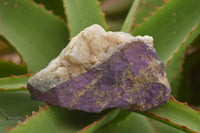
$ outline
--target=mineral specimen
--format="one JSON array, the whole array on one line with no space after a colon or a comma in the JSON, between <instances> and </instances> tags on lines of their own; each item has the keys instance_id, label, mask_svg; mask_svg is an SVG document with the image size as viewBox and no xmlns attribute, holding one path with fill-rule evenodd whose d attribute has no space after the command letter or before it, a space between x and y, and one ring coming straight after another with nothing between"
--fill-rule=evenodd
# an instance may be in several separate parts
<instances>
[{"instance_id":1,"label":"mineral specimen","mask_svg":"<svg viewBox=\"0 0 200 133\"><path fill-rule=\"evenodd\" d=\"M82 110L88 112L95 112L97 113L108 108L115 108L143 111L158 107L167 102L170 96L171 89L166 76L164 64L160 60L153 46L153 38L148 36L138 36L134 37L127 33L119 32L105 32L103 28L95 24L83 30L75 37L71 41L62 51L58 57L50 62L47 67L34 75L28 82L27 86L31 94L32 99L43 101L52 105L57 105L72 110Z\"/></svg>"}]
</instances>

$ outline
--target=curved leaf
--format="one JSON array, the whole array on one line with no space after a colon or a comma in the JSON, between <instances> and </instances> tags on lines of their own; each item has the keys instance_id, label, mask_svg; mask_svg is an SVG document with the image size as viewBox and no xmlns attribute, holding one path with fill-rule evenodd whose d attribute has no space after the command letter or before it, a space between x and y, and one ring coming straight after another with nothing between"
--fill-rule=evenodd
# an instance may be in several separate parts
<instances>
[{"instance_id":1,"label":"curved leaf","mask_svg":"<svg viewBox=\"0 0 200 133\"><path fill-rule=\"evenodd\" d=\"M200 4L199 0L195 0L191 1L189 0L172 0L168 2L164 5L164 6L160 8L145 21L134 30L133 35L148 35L153 36L155 48L157 51L161 60L165 63L169 62L168 61L173 55L181 45L181 44L187 37L189 35L191 30L199 23L200 19L200 14L199 16L200 8Z\"/></svg>"},{"instance_id":2,"label":"curved leaf","mask_svg":"<svg viewBox=\"0 0 200 133\"><path fill-rule=\"evenodd\" d=\"M155 132L156 133L186 133L184 131L176 129L176 128L170 126L160 122L153 119L149 119L149 121L151 124L151 125L153 128Z\"/></svg>"},{"instance_id":3,"label":"curved leaf","mask_svg":"<svg viewBox=\"0 0 200 133\"><path fill-rule=\"evenodd\" d=\"M37 111L38 110L38 106L44 106L44 103L40 102L38 102L31 100L30 95L28 92L29 91L21 91L13 92L15 91L11 91L7 92L0 92L0 107L4 112L4 113L10 117L17 118L22 117L20 118L25 118L26 115L31 115L31 114L33 110ZM6 119L0 112L0 131L1 133L5 133L8 127L12 127L16 126L17 122L18 121L12 120L6 120Z\"/></svg>"},{"instance_id":4,"label":"curved leaf","mask_svg":"<svg viewBox=\"0 0 200 133\"><path fill-rule=\"evenodd\" d=\"M0 89L1 89L0 91L17 90L22 90L26 89L26 85L28 80L31 76L27 74L28 75L17 76L13 76L4 78L0 78Z\"/></svg>"},{"instance_id":5,"label":"curved leaf","mask_svg":"<svg viewBox=\"0 0 200 133\"><path fill-rule=\"evenodd\" d=\"M32 116L31 117L27 117L27 119L25 122L18 124L18 126L8 131L10 132L7 133L21 133L25 132L30 133L55 133L75 133L86 126L90 123L99 118L102 114L94 114L78 111L71 111L58 107L48 106L46 107L40 110L40 111L36 113L34 112Z\"/></svg>"},{"instance_id":6,"label":"curved leaf","mask_svg":"<svg viewBox=\"0 0 200 133\"><path fill-rule=\"evenodd\" d=\"M1 18L0 21L0 33L4 35L12 44L16 46L16 48L21 54L27 65L27 66L31 73L35 73L36 72L48 64L51 59L55 58L58 54L65 46L67 44L68 32L64 22L59 19L48 11L44 9L40 6L35 4L31 1L23 0L0 0L1 4L0 5L0 14Z\"/></svg>"},{"instance_id":7,"label":"curved leaf","mask_svg":"<svg viewBox=\"0 0 200 133\"><path fill-rule=\"evenodd\" d=\"M105 19L96 0L64 0L66 13L67 15L68 24L70 32L70 36L73 37L76 35L85 28L93 24L97 24L101 25L104 29L107 29Z\"/></svg>"},{"instance_id":8,"label":"curved leaf","mask_svg":"<svg viewBox=\"0 0 200 133\"><path fill-rule=\"evenodd\" d=\"M200 10L200 3L196 0L192 1L186 0L174 0L167 2L164 6L160 8L152 15L145 21L139 26L135 29L134 34L135 35L150 35L154 37L155 43L155 47L161 59L162 59L166 64L169 60L173 55L180 47L182 43L189 35L190 37L190 32L199 22L200 18L199 14ZM168 124L173 126L179 129L184 130L189 132L193 130L193 126L192 128L190 124L191 123L197 123L200 121L193 121L189 123L185 123L188 128L186 129L180 126L182 119L181 117L174 117L178 120L176 120L177 124L171 124L174 122L169 122ZM174 109L171 104L170 102L157 109L154 109L156 115L160 116L159 112L164 113L166 114L165 118L171 117L170 116L167 115L168 110L172 109L173 110ZM185 112L181 109L175 108L177 113L182 111ZM195 111L191 111L188 115L195 115ZM200 117L197 115L194 119L199 119ZM184 118L184 121L187 121L188 118ZM198 128L196 124L194 128ZM176 113L172 112L174 115L176 115ZM167 110L166 107L170 109ZM158 110L160 111L155 111ZM146 115L148 114L143 114Z\"/></svg>"},{"instance_id":9,"label":"curved leaf","mask_svg":"<svg viewBox=\"0 0 200 133\"><path fill-rule=\"evenodd\" d=\"M178 97L177 99L181 101L186 101L192 106L200 106L200 102L199 98L200 90L199 88L200 84L200 73L199 69L200 65L199 58L200 60L200 51L199 53L200 47L200 33L199 35L191 45L191 47L188 47L185 53L183 68L181 69L185 70L181 73L181 77L180 81L181 83L178 87Z\"/></svg>"},{"instance_id":10,"label":"curved leaf","mask_svg":"<svg viewBox=\"0 0 200 133\"><path fill-rule=\"evenodd\" d=\"M200 125L199 127L200 119L200 112L198 112L190 108L189 107L186 103L181 103L177 101L172 97L171 97L168 103L164 104L163 106L159 108L153 109L147 112L139 112L149 117L157 120L167 124L183 131L188 132L200 132Z\"/></svg>"},{"instance_id":11,"label":"curved leaf","mask_svg":"<svg viewBox=\"0 0 200 133\"><path fill-rule=\"evenodd\" d=\"M112 121L108 124L104 126L96 131L94 132L97 133L127 133L131 132L136 133L142 132L140 133L154 133L154 132L151 126L147 120L147 118L141 115L136 113L132 113L128 111L121 111L119 115Z\"/></svg>"},{"instance_id":12,"label":"curved leaf","mask_svg":"<svg viewBox=\"0 0 200 133\"><path fill-rule=\"evenodd\" d=\"M10 61L4 61L0 59L0 77L7 77L11 75L21 75L27 73L26 66L24 65L18 65Z\"/></svg>"},{"instance_id":13,"label":"curved leaf","mask_svg":"<svg viewBox=\"0 0 200 133\"><path fill-rule=\"evenodd\" d=\"M192 42L200 33L200 21L191 31L189 35L185 38L181 44L181 45L178 50L174 53L173 57L169 60L166 66L166 70L168 79L170 83L172 82L175 75L176 75L183 63L185 51L186 49Z\"/></svg>"},{"instance_id":14,"label":"curved leaf","mask_svg":"<svg viewBox=\"0 0 200 133\"><path fill-rule=\"evenodd\" d=\"M118 109L114 110L113 110L106 114L98 120L89 125L80 131L78 132L81 133L91 133L95 131L104 125L108 123L116 117L120 112L120 110Z\"/></svg>"},{"instance_id":15,"label":"curved leaf","mask_svg":"<svg viewBox=\"0 0 200 133\"><path fill-rule=\"evenodd\" d=\"M132 32L135 27L135 25L139 24L144 21L145 18L149 16L149 13L155 11L156 7L158 7L162 5L163 4L163 0L135 0L133 3L131 8L127 16L123 26L122 29L122 31L127 32Z\"/></svg>"},{"instance_id":16,"label":"curved leaf","mask_svg":"<svg viewBox=\"0 0 200 133\"><path fill-rule=\"evenodd\" d=\"M46 9L50 10L51 11L56 15L57 15L65 21L66 21L66 17L64 13L63 0L49 0L51 1L47 0L33 0L42 6L44 5Z\"/></svg>"},{"instance_id":17,"label":"curved leaf","mask_svg":"<svg viewBox=\"0 0 200 133\"><path fill-rule=\"evenodd\" d=\"M105 14L106 12L106 16L112 16L112 17L121 15L128 11L130 7L134 0L106 0L108 1L104 1L101 5L101 9L102 9Z\"/></svg>"}]
</instances>

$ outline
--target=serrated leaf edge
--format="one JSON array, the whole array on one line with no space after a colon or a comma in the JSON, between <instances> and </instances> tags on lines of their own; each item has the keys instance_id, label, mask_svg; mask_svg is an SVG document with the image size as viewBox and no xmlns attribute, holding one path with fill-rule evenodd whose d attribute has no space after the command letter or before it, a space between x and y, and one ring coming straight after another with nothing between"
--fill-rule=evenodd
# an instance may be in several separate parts
<instances>
[{"instance_id":1,"label":"serrated leaf edge","mask_svg":"<svg viewBox=\"0 0 200 133\"><path fill-rule=\"evenodd\" d=\"M136 29L137 28L141 26L144 22L149 20L149 18L155 14L155 13L163 8L165 4L169 2L171 0L163 0L163 4L160 6L156 6L154 11L150 11L149 14L149 16L147 17L143 17L143 21L139 24L136 23L134 29L135 30L128 32L131 34L133 34Z\"/></svg>"},{"instance_id":2,"label":"serrated leaf edge","mask_svg":"<svg viewBox=\"0 0 200 133\"><path fill-rule=\"evenodd\" d=\"M17 125L16 126L12 128L13 127L8 127L6 133L9 133L9 131L14 129L21 125L21 124L25 124L29 119L31 119L42 111L45 110L49 109L46 107L49 105L45 104L45 107L40 107L39 105L39 110L37 112L33 111L32 110L32 115L30 116L26 115L26 117L25 121L21 122L23 121L18 121Z\"/></svg>"},{"instance_id":3,"label":"serrated leaf edge","mask_svg":"<svg viewBox=\"0 0 200 133\"><path fill-rule=\"evenodd\" d=\"M171 61L172 61L175 56L179 51L181 48L181 46L182 48L185 43L189 38L193 32L200 24L200 22L195 26L193 28L185 39L184 41L183 39L183 41L179 47L174 53L171 58L170 58L166 64L166 68Z\"/></svg>"},{"instance_id":4,"label":"serrated leaf edge","mask_svg":"<svg viewBox=\"0 0 200 133\"><path fill-rule=\"evenodd\" d=\"M166 124L181 130L184 131L193 133L197 133L197 132L191 129L184 125L179 124L174 122L169 119L165 118L155 114L156 113L147 112L149 111L146 111L142 112L138 112L149 117L150 115L151 117L149 118L152 118ZM197 111L191 108L187 103L188 102L182 103L178 101L172 96L170 96L170 99L176 103L183 105L187 108L200 114L200 111Z\"/></svg>"},{"instance_id":5,"label":"serrated leaf edge","mask_svg":"<svg viewBox=\"0 0 200 133\"><path fill-rule=\"evenodd\" d=\"M17 75L10 75L9 77L1 78L0 77L0 81L2 78L3 80L6 79L15 78L19 78L30 77L34 75L30 73L28 73L24 75L15 76ZM16 89L12 89L12 91L24 90L28 90L27 89L25 86L21 86L21 87ZM3 91L11 91L8 89L0 88L0 92Z\"/></svg>"}]
</instances>

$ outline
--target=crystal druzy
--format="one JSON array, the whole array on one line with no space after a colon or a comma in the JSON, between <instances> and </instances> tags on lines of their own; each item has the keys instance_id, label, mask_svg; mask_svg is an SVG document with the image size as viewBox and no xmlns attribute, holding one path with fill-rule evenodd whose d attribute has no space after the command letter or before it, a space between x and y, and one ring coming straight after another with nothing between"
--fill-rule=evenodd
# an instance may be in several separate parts
<instances>
[{"instance_id":1,"label":"crystal druzy","mask_svg":"<svg viewBox=\"0 0 200 133\"><path fill-rule=\"evenodd\" d=\"M64 48L58 57L50 62L47 67L34 75L28 82L27 86L31 94L32 99L43 101L52 105L57 105L72 110L82 110L88 112L100 112L108 108L116 108L141 111L143 111L158 107L167 102L170 96L171 89L166 76L164 63L159 58L153 46L153 38L149 36L138 36L134 37L127 33L121 32L106 32L98 25L92 25L82 31L70 41L66 48Z\"/></svg>"}]
</instances>

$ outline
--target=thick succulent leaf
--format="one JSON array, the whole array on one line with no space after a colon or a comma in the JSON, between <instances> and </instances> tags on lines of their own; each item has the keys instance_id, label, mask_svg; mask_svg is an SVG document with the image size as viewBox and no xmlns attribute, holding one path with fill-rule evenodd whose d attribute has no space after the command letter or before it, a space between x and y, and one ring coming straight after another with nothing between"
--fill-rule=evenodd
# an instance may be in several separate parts
<instances>
[{"instance_id":1,"label":"thick succulent leaf","mask_svg":"<svg viewBox=\"0 0 200 133\"><path fill-rule=\"evenodd\" d=\"M135 27L135 25L142 23L142 21L144 21L146 17L148 17L150 13L151 12L155 11L155 8L157 8L163 4L163 0L134 0L134 1L130 10L127 16L123 26L122 29L122 31L127 32L132 32Z\"/></svg>"},{"instance_id":2,"label":"thick succulent leaf","mask_svg":"<svg viewBox=\"0 0 200 133\"><path fill-rule=\"evenodd\" d=\"M61 50L65 47L67 43L68 33L65 23L49 12L40 6L35 4L31 1L23 0L0 0L1 4L0 5L0 14L1 18L0 21L0 33L4 35L12 44L16 46L16 48L21 54L27 65L27 66L31 73L35 73L42 68L47 65L51 59L55 58Z\"/></svg>"},{"instance_id":3,"label":"thick succulent leaf","mask_svg":"<svg viewBox=\"0 0 200 133\"><path fill-rule=\"evenodd\" d=\"M21 91L13 92L15 91L11 91L7 92L0 92L0 107L4 112L7 116L14 118L21 118L25 119L26 114L27 115L31 115L32 111L35 110L37 111L38 110L38 106L44 106L44 103L40 102L38 102L31 100L30 95L28 91ZM5 133L8 127L12 127L16 126L16 125L18 121L14 120L7 120L0 112L0 131L1 133Z\"/></svg>"},{"instance_id":4,"label":"thick succulent leaf","mask_svg":"<svg viewBox=\"0 0 200 133\"><path fill-rule=\"evenodd\" d=\"M51 1L47 0L34 0L34 1L42 6L45 6L45 8L51 11L56 15L63 19L65 22L66 18L65 13L64 14L63 0L49 0Z\"/></svg>"},{"instance_id":5,"label":"thick succulent leaf","mask_svg":"<svg viewBox=\"0 0 200 133\"><path fill-rule=\"evenodd\" d=\"M0 77L7 77L11 75L21 75L27 73L26 66L24 65L19 65L14 63L10 61L4 61L0 59Z\"/></svg>"},{"instance_id":6,"label":"thick succulent leaf","mask_svg":"<svg viewBox=\"0 0 200 133\"><path fill-rule=\"evenodd\" d=\"M109 112L102 117L98 120L89 125L80 131L78 132L81 133L92 133L104 125L108 123L116 117L120 112L120 110L118 109L114 110L113 110Z\"/></svg>"},{"instance_id":7,"label":"thick succulent leaf","mask_svg":"<svg viewBox=\"0 0 200 133\"><path fill-rule=\"evenodd\" d=\"M147 120L147 118L141 115L136 113L132 113L128 111L121 111L117 117L112 121L106 125L99 129L94 132L97 133L127 133L131 132L136 133L141 132L148 133L154 133L153 129L150 124ZM82 132L85 133L93 133L91 132Z\"/></svg>"},{"instance_id":8,"label":"thick succulent leaf","mask_svg":"<svg viewBox=\"0 0 200 133\"><path fill-rule=\"evenodd\" d=\"M181 75L183 71L182 69L178 71L170 84L173 89L172 90L171 95L173 95L178 101L179 99L178 100L179 91L179 87L181 83L180 79L181 81L181 76L183 75Z\"/></svg>"},{"instance_id":9,"label":"thick succulent leaf","mask_svg":"<svg viewBox=\"0 0 200 133\"><path fill-rule=\"evenodd\" d=\"M181 44L181 45L177 51L178 52L175 52L173 56L168 62L166 68L167 76L170 83L174 80L173 79L177 72L179 72L179 68L180 70L183 63L185 51L186 49L192 42L200 33L200 23L198 23L191 31L188 35L183 41Z\"/></svg>"},{"instance_id":10,"label":"thick succulent leaf","mask_svg":"<svg viewBox=\"0 0 200 133\"><path fill-rule=\"evenodd\" d=\"M159 9L153 14L145 21L134 30L133 35L148 35L153 36L155 49L156 49L159 56L164 63L167 63L168 61L179 48L181 44L187 37L195 26L199 23L200 17L199 13L200 11L200 4L199 0L192 0L194 1L186 0L172 0L167 2L164 6Z\"/></svg>"},{"instance_id":11,"label":"thick succulent leaf","mask_svg":"<svg viewBox=\"0 0 200 133\"><path fill-rule=\"evenodd\" d=\"M149 119L149 121L151 124L151 125L153 128L155 132L156 133L186 133L184 131L177 129L166 124L160 122L153 119Z\"/></svg>"},{"instance_id":12,"label":"thick succulent leaf","mask_svg":"<svg viewBox=\"0 0 200 133\"><path fill-rule=\"evenodd\" d=\"M5 38L6 37L0 34L0 53L4 53L4 52L13 50L13 51L17 52L15 47L12 46L14 45L10 44L10 42Z\"/></svg>"},{"instance_id":13,"label":"thick succulent leaf","mask_svg":"<svg viewBox=\"0 0 200 133\"><path fill-rule=\"evenodd\" d=\"M65 10L65 11L67 15L68 25L70 32L70 37L74 37L76 35L85 28L93 24L98 24L104 28L104 29L108 29L107 28L106 24L105 19L100 9L98 2L95 0L64 0Z\"/></svg>"},{"instance_id":14,"label":"thick succulent leaf","mask_svg":"<svg viewBox=\"0 0 200 133\"><path fill-rule=\"evenodd\" d=\"M27 75L17 76L13 76L4 78L0 78L0 89L1 89L0 91L17 90L22 90L26 89L26 85L28 80L30 77L30 76L28 73Z\"/></svg>"},{"instance_id":15,"label":"thick succulent leaf","mask_svg":"<svg viewBox=\"0 0 200 133\"><path fill-rule=\"evenodd\" d=\"M94 114L78 111L71 111L58 107L48 106L46 107L40 110L40 111L36 113L34 112L32 116L31 117L27 117L27 120L24 122L20 124L18 124L18 126L10 130L8 133L42 133L58 133L75 133L86 126L90 123L97 119L101 116L103 112L100 114Z\"/></svg>"},{"instance_id":16,"label":"thick succulent leaf","mask_svg":"<svg viewBox=\"0 0 200 133\"><path fill-rule=\"evenodd\" d=\"M125 19L128 12L134 0L107 0L105 1L101 4L101 8L105 15L106 21L109 27L109 30L112 31L120 31Z\"/></svg>"},{"instance_id":17,"label":"thick succulent leaf","mask_svg":"<svg viewBox=\"0 0 200 133\"><path fill-rule=\"evenodd\" d=\"M149 117L157 120L167 124L183 131L188 132L200 132L200 125L199 127L200 119L200 112L198 112L192 109L185 103L181 103L177 101L172 97L171 97L168 103L164 104L163 106L159 108L153 109L147 112L139 112Z\"/></svg>"},{"instance_id":18,"label":"thick succulent leaf","mask_svg":"<svg viewBox=\"0 0 200 133\"><path fill-rule=\"evenodd\" d=\"M119 115L112 121L108 124L101 128L96 130L96 132L118 132L116 131L124 132L133 131L138 132L142 132L148 130L147 132L153 130L151 129L150 129L149 125L150 123L155 132L169 131L172 132L199 132L200 130L199 124L200 120L200 112L198 112L192 109L187 105L182 103L177 102L172 96L168 103L159 108L144 112L145 113L139 112L139 113L159 121L158 124L154 124L157 122L152 123L146 119L143 119L146 117L142 116L138 116L138 119L134 118L137 116L136 113L129 112L124 110L125 111L121 111ZM89 129L93 127L89 127L89 128L83 131L83 133L90 133ZM129 116L134 119L128 120ZM142 123L139 123L141 119ZM125 115L120 115L123 114ZM102 121L97 121L100 122ZM120 124L123 123L125 124Z\"/></svg>"},{"instance_id":19,"label":"thick succulent leaf","mask_svg":"<svg viewBox=\"0 0 200 133\"><path fill-rule=\"evenodd\" d=\"M128 9L129 10L130 7L134 0L108 0L104 1L101 5L101 9L102 9L105 14L106 12L106 16L113 16L111 17L118 16L124 14L125 11L126 13Z\"/></svg>"},{"instance_id":20,"label":"thick succulent leaf","mask_svg":"<svg viewBox=\"0 0 200 133\"><path fill-rule=\"evenodd\" d=\"M189 105L200 106L200 100L199 96L200 92L199 85L200 87L200 69L199 71L200 63L199 61L200 57L200 51L199 53L200 47L200 33L199 35L189 48L187 49L183 66L183 70L185 70L181 73L181 77L180 81L181 83L178 87L178 100L183 101L187 101Z\"/></svg>"}]
</instances>

